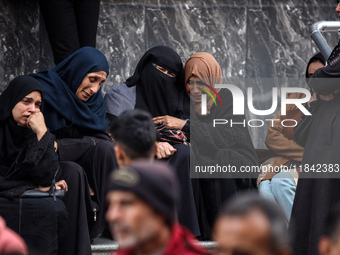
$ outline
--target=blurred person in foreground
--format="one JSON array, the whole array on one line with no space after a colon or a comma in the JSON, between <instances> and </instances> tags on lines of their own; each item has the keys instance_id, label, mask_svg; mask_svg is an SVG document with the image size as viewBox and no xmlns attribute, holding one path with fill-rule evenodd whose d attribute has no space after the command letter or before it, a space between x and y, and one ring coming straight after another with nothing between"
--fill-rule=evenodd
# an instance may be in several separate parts
<instances>
[{"instance_id":1,"label":"blurred person in foreground","mask_svg":"<svg viewBox=\"0 0 340 255\"><path fill-rule=\"evenodd\" d=\"M119 245L118 255L149 254L161 254L165 255L176 254L192 255L197 254L205 254L200 246L199 247L193 235L186 229L176 222L175 211L175 204L178 198L179 193L177 180L169 166L160 162L152 164L148 162L138 161L130 165L121 168L111 174L106 197L108 204L108 209L106 215L106 219L109 223L111 231Z\"/></svg>"},{"instance_id":2,"label":"blurred person in foreground","mask_svg":"<svg viewBox=\"0 0 340 255\"><path fill-rule=\"evenodd\" d=\"M320 239L318 245L320 255L339 255L340 253L340 204L337 204L331 211L328 217L324 234Z\"/></svg>"},{"instance_id":3,"label":"blurred person in foreground","mask_svg":"<svg viewBox=\"0 0 340 255\"><path fill-rule=\"evenodd\" d=\"M0 254L3 255L26 255L28 254L28 250L26 245L23 239L16 233L12 230L6 226L6 223L4 219L0 216Z\"/></svg>"},{"instance_id":4,"label":"blurred person in foreground","mask_svg":"<svg viewBox=\"0 0 340 255\"><path fill-rule=\"evenodd\" d=\"M151 163L153 162L155 153L157 152L156 139L156 133L151 115L146 111L138 109L126 110L117 118L115 124L110 126L108 130L112 140L115 144L114 148L118 166L122 167L123 166L130 165L134 160L141 159L145 160ZM114 239L110 233L109 229L105 229L103 235Z\"/></svg>"},{"instance_id":5,"label":"blurred person in foreground","mask_svg":"<svg viewBox=\"0 0 340 255\"><path fill-rule=\"evenodd\" d=\"M127 110L122 113L117 119L115 125L111 126L110 131L115 143L115 148L114 148L117 160L119 166L127 165L131 164L133 160L142 159L149 160L150 163L154 160L154 156L156 152L156 133L152 119L151 115L147 112L139 109L135 109L133 110Z\"/></svg>"},{"instance_id":6,"label":"blurred person in foreground","mask_svg":"<svg viewBox=\"0 0 340 255\"><path fill-rule=\"evenodd\" d=\"M276 203L261 197L255 193L246 193L228 202L221 212L215 223L214 230L214 239L217 243L217 248L216 255L235 255L239 254L246 255L291 255L288 243L288 238L286 228L286 221L283 213Z\"/></svg>"}]
</instances>

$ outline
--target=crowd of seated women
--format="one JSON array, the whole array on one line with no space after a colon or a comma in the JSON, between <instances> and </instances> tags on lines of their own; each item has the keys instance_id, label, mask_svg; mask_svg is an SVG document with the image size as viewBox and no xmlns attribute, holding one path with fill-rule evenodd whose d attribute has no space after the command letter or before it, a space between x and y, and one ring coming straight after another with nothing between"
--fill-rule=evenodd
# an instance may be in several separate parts
<instances>
[{"instance_id":1,"label":"crowd of seated women","mask_svg":"<svg viewBox=\"0 0 340 255\"><path fill-rule=\"evenodd\" d=\"M171 48L164 46L156 46L147 51L141 58L132 76L124 83L109 90L103 99L101 88L109 73L109 65L103 53L93 47L83 47L51 69L18 77L12 80L0 98L0 214L6 221L8 226L21 235L34 254L91 254L91 240L102 234L107 225L104 218L106 207L105 199L106 185L109 174L117 168L113 137L107 132L123 111L136 108L148 112L152 115L157 138L155 159L171 164L180 182L180 200L176 206L178 221L185 226L200 240L210 240L214 222L224 202L242 191L256 188L256 179L251 177L195 179L190 178L190 161L217 163L222 158L237 167L246 165L253 166L259 164L247 127L240 125L232 127L225 126L211 131L208 122L213 118L243 120L244 116L233 116L233 101L231 93L226 90L214 89L215 84L221 83L222 79L221 67L213 56L204 52L195 53L183 64L179 55ZM215 106L213 97L207 97L206 115L202 115L201 94L213 90L218 93L225 105L222 111ZM189 139L194 136L204 136L203 140ZM262 179L261 186L267 184ZM57 192L65 189L66 193Z\"/></svg>"}]
</instances>

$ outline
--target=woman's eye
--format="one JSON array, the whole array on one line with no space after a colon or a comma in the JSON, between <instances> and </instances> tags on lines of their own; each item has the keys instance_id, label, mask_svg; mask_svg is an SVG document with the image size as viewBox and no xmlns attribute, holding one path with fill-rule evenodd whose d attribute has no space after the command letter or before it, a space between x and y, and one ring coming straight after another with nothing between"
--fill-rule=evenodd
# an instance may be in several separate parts
<instances>
[{"instance_id":1,"label":"woman's eye","mask_svg":"<svg viewBox=\"0 0 340 255\"><path fill-rule=\"evenodd\" d=\"M94 78L90 78L90 82L92 82L92 83L96 81L96 79Z\"/></svg>"}]
</instances>

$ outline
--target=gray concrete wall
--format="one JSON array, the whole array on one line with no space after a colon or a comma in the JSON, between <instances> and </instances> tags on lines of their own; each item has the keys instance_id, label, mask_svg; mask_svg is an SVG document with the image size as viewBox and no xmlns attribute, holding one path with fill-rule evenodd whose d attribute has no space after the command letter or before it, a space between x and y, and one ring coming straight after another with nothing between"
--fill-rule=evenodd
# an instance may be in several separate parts
<instances>
[{"instance_id":1,"label":"gray concrete wall","mask_svg":"<svg viewBox=\"0 0 340 255\"><path fill-rule=\"evenodd\" d=\"M175 49L185 62L188 57L197 51L206 51L214 55L221 66L224 77L256 78L259 82L253 82L256 100L255 106L262 110L271 107L271 97L264 96L270 88L257 78L303 78L307 61L317 50L309 35L310 26L315 22L322 20L337 20L334 0L325 1L307 0L298 1L288 0L194 0L186 1L172 0L158 1L154 0L134 1L102 0L97 38L97 47L106 55L110 65L110 74L104 87L104 93L111 87L121 83L132 74L138 61L147 49L157 45L166 45ZM53 67L52 55L45 29L41 20L37 0L0 0L0 92L4 90L10 80L15 76ZM263 148L266 128L250 130L256 148ZM339 40L337 34L327 34L331 47Z\"/></svg>"}]
</instances>

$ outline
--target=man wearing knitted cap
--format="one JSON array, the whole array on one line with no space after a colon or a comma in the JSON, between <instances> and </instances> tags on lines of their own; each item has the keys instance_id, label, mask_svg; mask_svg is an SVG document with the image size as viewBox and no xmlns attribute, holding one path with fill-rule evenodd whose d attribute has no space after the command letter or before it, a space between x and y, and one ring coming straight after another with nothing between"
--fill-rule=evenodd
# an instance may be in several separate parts
<instances>
[{"instance_id":1,"label":"man wearing knitted cap","mask_svg":"<svg viewBox=\"0 0 340 255\"><path fill-rule=\"evenodd\" d=\"M184 255L205 254L201 248L196 244L196 240L190 232L177 223L175 223L175 204L178 197L178 185L177 180L169 166L161 163L151 163L143 161L138 161L129 166L123 167L112 173L106 198L108 202L108 209L106 215L106 219L110 226L111 231L119 245L119 250L116 255L161 255L179 254Z\"/></svg>"}]
</instances>

